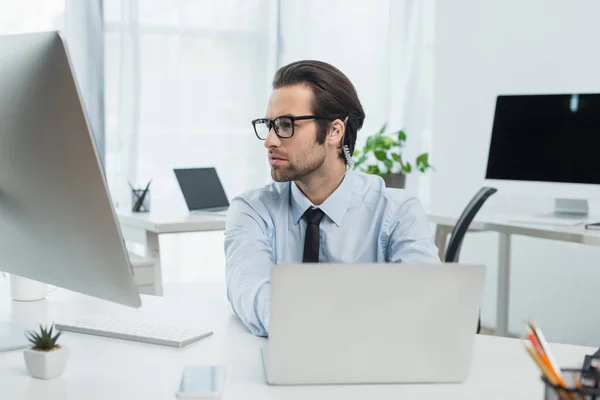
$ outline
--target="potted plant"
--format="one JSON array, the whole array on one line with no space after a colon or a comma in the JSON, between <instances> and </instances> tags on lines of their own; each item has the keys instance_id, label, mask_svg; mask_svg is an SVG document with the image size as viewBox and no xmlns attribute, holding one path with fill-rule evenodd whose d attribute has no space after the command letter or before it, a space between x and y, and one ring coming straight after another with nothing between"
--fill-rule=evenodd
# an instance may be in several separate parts
<instances>
[{"instance_id":1,"label":"potted plant","mask_svg":"<svg viewBox=\"0 0 600 400\"><path fill-rule=\"evenodd\" d=\"M30 375L35 378L42 379L51 379L60 376L64 371L68 355L68 349L58 344L57 341L60 336L60 331L53 336L53 330L54 326L52 325L49 330L40 325L40 332L28 331L26 334L27 338L33 345L31 348L24 350L24 357L26 366Z\"/></svg>"},{"instance_id":2,"label":"potted plant","mask_svg":"<svg viewBox=\"0 0 600 400\"><path fill-rule=\"evenodd\" d=\"M423 173L430 169L434 169L429 163L429 157L428 153L421 154L416 158L413 170L413 165L409 162L404 160L401 152L406 143L406 133L402 130L386 134L387 122L378 132L368 137L366 142L361 150L355 150L354 156L358 158L352 168L360 170L369 174L373 174L383 177L387 187L404 188L406 174L410 173L415 169Z\"/></svg>"}]
</instances>

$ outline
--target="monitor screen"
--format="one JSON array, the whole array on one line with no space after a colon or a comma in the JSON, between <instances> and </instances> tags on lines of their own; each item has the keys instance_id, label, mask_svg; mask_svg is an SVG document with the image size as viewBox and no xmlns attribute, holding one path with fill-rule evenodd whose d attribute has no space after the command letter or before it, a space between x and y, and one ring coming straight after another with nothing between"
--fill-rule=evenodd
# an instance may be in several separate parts
<instances>
[{"instance_id":1,"label":"monitor screen","mask_svg":"<svg viewBox=\"0 0 600 400\"><path fill-rule=\"evenodd\" d=\"M590 184L600 184L600 159L598 151L600 147L600 94L547 94L543 95L502 95L497 97L486 175L486 179L571 183Z\"/></svg>"}]
</instances>

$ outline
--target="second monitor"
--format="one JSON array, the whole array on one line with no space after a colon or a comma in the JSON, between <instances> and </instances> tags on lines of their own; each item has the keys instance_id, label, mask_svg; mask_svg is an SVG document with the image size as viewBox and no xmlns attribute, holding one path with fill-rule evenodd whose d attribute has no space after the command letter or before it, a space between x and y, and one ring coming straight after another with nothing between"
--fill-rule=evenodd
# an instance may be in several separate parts
<instances>
[{"instance_id":1,"label":"second monitor","mask_svg":"<svg viewBox=\"0 0 600 400\"><path fill-rule=\"evenodd\" d=\"M567 94L539 94L501 95L497 97L486 173L486 180L503 192L511 191L552 197L556 199L555 215L587 215L587 199L600 199L600 172L597 159L600 146L600 94L592 93L587 94L569 93Z\"/></svg>"}]
</instances>

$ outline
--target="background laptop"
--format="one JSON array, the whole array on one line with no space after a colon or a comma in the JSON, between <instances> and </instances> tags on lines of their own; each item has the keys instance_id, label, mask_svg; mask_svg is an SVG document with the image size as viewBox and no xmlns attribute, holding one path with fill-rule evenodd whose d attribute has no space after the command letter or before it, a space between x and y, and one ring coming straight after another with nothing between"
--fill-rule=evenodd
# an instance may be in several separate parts
<instances>
[{"instance_id":1,"label":"background laptop","mask_svg":"<svg viewBox=\"0 0 600 400\"><path fill-rule=\"evenodd\" d=\"M451 264L424 265L380 264L320 264L278 265L272 268L269 339L262 352L267 382L273 385L296 384L407 383L420 383L463 382L469 375L484 283L484 266Z\"/></svg>"},{"instance_id":2,"label":"background laptop","mask_svg":"<svg viewBox=\"0 0 600 400\"><path fill-rule=\"evenodd\" d=\"M229 203L225 192L215 168L210 167L206 168L173 169L189 211L192 212L212 212L221 214L225 214L229 206Z\"/></svg>"}]
</instances>

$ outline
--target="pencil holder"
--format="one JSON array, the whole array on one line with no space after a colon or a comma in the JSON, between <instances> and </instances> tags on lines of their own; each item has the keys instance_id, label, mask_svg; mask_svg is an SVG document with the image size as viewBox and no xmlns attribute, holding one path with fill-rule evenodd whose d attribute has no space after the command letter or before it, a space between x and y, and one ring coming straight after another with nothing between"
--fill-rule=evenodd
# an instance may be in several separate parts
<instances>
[{"instance_id":1,"label":"pencil holder","mask_svg":"<svg viewBox=\"0 0 600 400\"><path fill-rule=\"evenodd\" d=\"M545 400L600 400L600 372L596 368L580 369L572 369L567 368L561 369L561 373L566 383L567 389L552 384L544 375L542 379L545 385Z\"/></svg>"},{"instance_id":2,"label":"pencil holder","mask_svg":"<svg viewBox=\"0 0 600 400\"><path fill-rule=\"evenodd\" d=\"M132 192L132 211L135 212L146 213L150 211L150 189L133 189Z\"/></svg>"}]
</instances>

